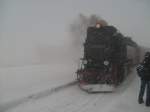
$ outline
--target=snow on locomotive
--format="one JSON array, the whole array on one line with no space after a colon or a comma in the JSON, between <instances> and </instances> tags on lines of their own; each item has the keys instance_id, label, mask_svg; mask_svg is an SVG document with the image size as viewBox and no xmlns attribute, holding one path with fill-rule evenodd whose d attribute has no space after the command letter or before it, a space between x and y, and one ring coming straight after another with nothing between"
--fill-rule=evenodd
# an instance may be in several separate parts
<instances>
[{"instance_id":1,"label":"snow on locomotive","mask_svg":"<svg viewBox=\"0 0 150 112\"><path fill-rule=\"evenodd\" d=\"M136 47L137 46L135 42L134 42L128 38L123 36L122 34L118 32L116 28L112 26L103 26L99 23L97 23L96 26L92 27L88 27L87 32L87 36L84 45L84 56L83 56L80 68L77 71L77 79L79 83L80 88L88 92L113 92L117 85L118 85L124 80L129 71L130 65L132 61L131 59L128 59L127 52L127 47L128 45Z\"/></svg>"}]
</instances>

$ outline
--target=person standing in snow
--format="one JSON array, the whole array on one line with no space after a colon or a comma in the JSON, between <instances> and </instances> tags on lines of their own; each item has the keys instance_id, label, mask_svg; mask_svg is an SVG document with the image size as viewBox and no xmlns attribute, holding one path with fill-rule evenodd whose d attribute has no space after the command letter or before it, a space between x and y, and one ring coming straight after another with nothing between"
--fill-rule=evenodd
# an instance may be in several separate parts
<instances>
[{"instance_id":1,"label":"person standing in snow","mask_svg":"<svg viewBox=\"0 0 150 112\"><path fill-rule=\"evenodd\" d=\"M139 94L138 100L139 104L145 103L144 102L143 97L146 89L146 104L144 105L149 106L150 106L150 52L146 52L145 57L142 63L138 65L136 69L137 69L138 76L139 76L141 80L141 84Z\"/></svg>"}]
</instances>

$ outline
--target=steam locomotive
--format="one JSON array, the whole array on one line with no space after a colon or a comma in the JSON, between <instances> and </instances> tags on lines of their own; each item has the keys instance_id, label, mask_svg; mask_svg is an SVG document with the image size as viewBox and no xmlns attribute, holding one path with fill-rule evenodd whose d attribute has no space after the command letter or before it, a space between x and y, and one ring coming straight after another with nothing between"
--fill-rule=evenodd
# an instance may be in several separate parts
<instances>
[{"instance_id":1,"label":"steam locomotive","mask_svg":"<svg viewBox=\"0 0 150 112\"><path fill-rule=\"evenodd\" d=\"M100 23L97 23L96 26L92 27L88 27L87 32L87 36L84 45L84 55L82 59L81 58L81 63L79 68L77 71L77 78L79 85L80 88L88 92L111 92L115 90L116 86L120 85L128 74L133 60L128 58L127 53L127 46L129 45L133 47L137 47L136 43L125 37L113 26L103 26L102 27Z\"/></svg>"}]
</instances>

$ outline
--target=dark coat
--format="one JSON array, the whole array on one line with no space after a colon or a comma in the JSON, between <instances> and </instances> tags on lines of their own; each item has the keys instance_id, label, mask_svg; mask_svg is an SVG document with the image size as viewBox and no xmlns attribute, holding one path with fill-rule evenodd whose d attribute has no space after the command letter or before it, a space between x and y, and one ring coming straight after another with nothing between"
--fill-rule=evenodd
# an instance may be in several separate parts
<instances>
[{"instance_id":1,"label":"dark coat","mask_svg":"<svg viewBox=\"0 0 150 112\"><path fill-rule=\"evenodd\" d=\"M139 77L143 80L150 81L150 68L146 65L142 63L138 65L136 69Z\"/></svg>"}]
</instances>

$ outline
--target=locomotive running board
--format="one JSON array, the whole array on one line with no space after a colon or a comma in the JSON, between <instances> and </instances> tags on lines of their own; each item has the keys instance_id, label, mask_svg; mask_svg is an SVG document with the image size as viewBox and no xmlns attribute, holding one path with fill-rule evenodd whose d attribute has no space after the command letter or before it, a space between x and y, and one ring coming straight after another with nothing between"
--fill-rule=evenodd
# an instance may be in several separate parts
<instances>
[{"instance_id":1,"label":"locomotive running board","mask_svg":"<svg viewBox=\"0 0 150 112\"><path fill-rule=\"evenodd\" d=\"M101 93L99 92L104 93L109 93L114 91L115 89L116 88L112 85L102 84L79 84L79 87L83 90L89 93Z\"/></svg>"}]
</instances>

